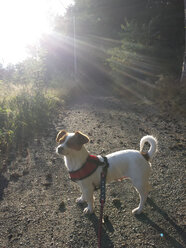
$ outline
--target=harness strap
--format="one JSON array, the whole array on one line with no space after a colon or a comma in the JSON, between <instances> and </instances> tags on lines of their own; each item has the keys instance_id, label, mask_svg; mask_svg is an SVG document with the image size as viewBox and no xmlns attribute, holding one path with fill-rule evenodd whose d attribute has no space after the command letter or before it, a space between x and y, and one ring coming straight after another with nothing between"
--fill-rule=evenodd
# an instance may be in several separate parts
<instances>
[{"instance_id":1,"label":"harness strap","mask_svg":"<svg viewBox=\"0 0 186 248\"><path fill-rule=\"evenodd\" d=\"M85 163L83 164L81 168L75 171L70 171L69 174L72 181L76 181L84 179L94 173L95 171L101 163L97 156L91 155L89 155Z\"/></svg>"}]
</instances>

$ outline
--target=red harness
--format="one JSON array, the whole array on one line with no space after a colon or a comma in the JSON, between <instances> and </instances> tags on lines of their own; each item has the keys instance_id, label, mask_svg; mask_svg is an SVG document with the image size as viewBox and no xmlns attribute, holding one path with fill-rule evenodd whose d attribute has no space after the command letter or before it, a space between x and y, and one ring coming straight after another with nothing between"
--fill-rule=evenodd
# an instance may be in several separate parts
<instances>
[{"instance_id":1,"label":"red harness","mask_svg":"<svg viewBox=\"0 0 186 248\"><path fill-rule=\"evenodd\" d=\"M71 180L74 181L76 181L84 179L89 176L95 172L98 166L102 164L103 164L99 159L98 157L93 155L89 155L86 162L85 162L81 168L75 171L71 171L69 172Z\"/></svg>"}]
</instances>

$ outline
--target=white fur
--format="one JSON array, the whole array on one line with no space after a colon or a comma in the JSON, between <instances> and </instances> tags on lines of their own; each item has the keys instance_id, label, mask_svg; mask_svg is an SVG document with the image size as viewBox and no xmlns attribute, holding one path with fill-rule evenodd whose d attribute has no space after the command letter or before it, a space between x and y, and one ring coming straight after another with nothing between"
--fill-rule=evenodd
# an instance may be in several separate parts
<instances>
[{"instance_id":1,"label":"white fur","mask_svg":"<svg viewBox=\"0 0 186 248\"><path fill-rule=\"evenodd\" d=\"M140 201L139 206L132 211L132 212L137 214L141 213L143 207L151 187L148 181L150 174L151 166L149 162L143 157L141 153L143 149L145 142L150 142L150 148L148 152L151 161L153 156L157 150L157 140L152 136L144 136L140 142L140 151L134 150L123 150L109 154L106 156L108 160L109 166L107 174L107 183L108 183L114 180L120 179L124 177L130 178L134 186L138 192L140 196ZM102 169L101 165L93 174L86 178L77 182L81 189L82 193L81 197L77 199L78 204L87 201L88 205L84 210L85 213L92 213L94 208L93 194L95 187L100 185L100 174ZM85 162L89 154L84 145L83 144L79 151L69 148L66 144L69 139L75 134L73 133L68 133L67 137L64 143L59 145L56 149L57 154L59 147L63 147L63 152L60 154L64 156L65 165L69 171L73 171L79 169ZM100 156L100 160L102 159Z\"/></svg>"},{"instance_id":2,"label":"white fur","mask_svg":"<svg viewBox=\"0 0 186 248\"><path fill-rule=\"evenodd\" d=\"M148 136L145 136L141 139L140 144L140 152L142 152L143 148L145 143L148 142L150 144L150 148L148 152L149 158L150 156L150 161L152 160L153 156L157 150L157 142L156 138L152 137L154 136L146 135Z\"/></svg>"}]
</instances>

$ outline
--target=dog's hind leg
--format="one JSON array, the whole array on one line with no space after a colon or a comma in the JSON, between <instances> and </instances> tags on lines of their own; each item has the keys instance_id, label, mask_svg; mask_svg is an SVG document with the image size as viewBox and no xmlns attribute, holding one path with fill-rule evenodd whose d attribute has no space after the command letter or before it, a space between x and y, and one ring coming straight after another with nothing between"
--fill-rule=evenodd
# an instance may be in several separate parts
<instances>
[{"instance_id":1,"label":"dog's hind leg","mask_svg":"<svg viewBox=\"0 0 186 248\"><path fill-rule=\"evenodd\" d=\"M140 202L138 207L132 210L132 213L135 214L140 214L142 211L144 205L146 201L150 188L150 184L148 182L142 186L140 186L134 185L139 194L140 198Z\"/></svg>"}]
</instances>

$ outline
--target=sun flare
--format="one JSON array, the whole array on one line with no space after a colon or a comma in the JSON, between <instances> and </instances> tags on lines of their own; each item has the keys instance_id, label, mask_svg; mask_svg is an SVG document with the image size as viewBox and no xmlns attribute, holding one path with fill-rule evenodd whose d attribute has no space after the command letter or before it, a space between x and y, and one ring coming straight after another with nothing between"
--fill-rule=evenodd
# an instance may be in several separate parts
<instances>
[{"instance_id":1,"label":"sun flare","mask_svg":"<svg viewBox=\"0 0 186 248\"><path fill-rule=\"evenodd\" d=\"M1 32L0 47L0 63L6 64L9 63L15 63L24 59L27 55L27 49L28 45L36 44L43 33L50 33L52 29L52 19L54 15L59 14L63 14L67 6L72 3L72 0L54 0L56 1L48 0L13 0L0 0L0 28Z\"/></svg>"}]
</instances>

